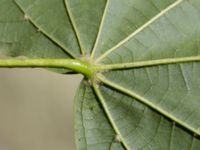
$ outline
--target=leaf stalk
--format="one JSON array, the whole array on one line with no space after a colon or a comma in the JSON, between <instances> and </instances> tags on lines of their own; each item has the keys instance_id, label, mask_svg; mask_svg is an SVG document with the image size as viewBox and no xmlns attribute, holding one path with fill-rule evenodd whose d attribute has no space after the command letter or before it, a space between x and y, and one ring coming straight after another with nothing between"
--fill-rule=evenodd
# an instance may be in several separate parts
<instances>
[{"instance_id":1,"label":"leaf stalk","mask_svg":"<svg viewBox=\"0 0 200 150\"><path fill-rule=\"evenodd\" d=\"M94 74L94 71L89 63L85 61L76 59L0 59L0 67L7 68L24 68L28 67L37 68L62 68L69 69L76 72L81 73L88 78L92 78Z\"/></svg>"}]
</instances>

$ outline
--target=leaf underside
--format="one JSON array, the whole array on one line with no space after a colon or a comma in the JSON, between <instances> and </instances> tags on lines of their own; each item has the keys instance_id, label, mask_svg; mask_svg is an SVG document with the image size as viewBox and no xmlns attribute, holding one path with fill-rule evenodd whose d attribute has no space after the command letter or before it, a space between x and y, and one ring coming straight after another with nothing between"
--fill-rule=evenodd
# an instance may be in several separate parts
<instances>
[{"instance_id":1,"label":"leaf underside","mask_svg":"<svg viewBox=\"0 0 200 150\"><path fill-rule=\"evenodd\" d=\"M78 59L83 58L88 59L92 62L101 65L108 65L117 64L119 69L102 72L98 82L90 83L84 79L80 85L75 98L75 132L77 149L83 150L88 149L109 150L171 150L175 149L188 150L200 150L200 91L200 62L187 62L172 64L168 63L154 66L142 66L139 68L124 68L122 64L157 60L185 58L199 56L200 52L200 0L41 0L0 0L0 54L12 57L23 56L31 58L71 58ZM65 73L69 70L64 70L57 69L58 73Z\"/></svg>"}]
</instances>

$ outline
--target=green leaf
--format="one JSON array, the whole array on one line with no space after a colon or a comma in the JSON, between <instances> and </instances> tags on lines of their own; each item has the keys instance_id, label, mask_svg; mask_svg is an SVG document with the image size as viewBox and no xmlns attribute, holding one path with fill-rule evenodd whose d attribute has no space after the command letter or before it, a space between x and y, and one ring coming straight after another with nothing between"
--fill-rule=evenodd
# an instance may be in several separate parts
<instances>
[{"instance_id":1,"label":"green leaf","mask_svg":"<svg viewBox=\"0 0 200 150\"><path fill-rule=\"evenodd\" d=\"M93 52L93 59L100 64L115 64L121 70L109 71L105 73L98 79L105 84L98 85L95 89L98 99L100 100L106 114L110 121L115 132L120 138L125 149L185 149L187 150L200 148L199 138L195 136L200 134L199 129L200 125L199 106L200 108L199 97L199 89L200 85L198 78L200 74L199 63L195 62L175 64L166 63L165 65L124 69L122 64L155 60L161 61L167 58L180 58L198 56L199 52L200 18L199 10L196 7L200 2L192 3L195 1L162 1L136 1L108 1L107 7L105 8L106 14L104 18L102 27L98 38L99 40L97 45Z\"/></svg>"},{"instance_id":2,"label":"green leaf","mask_svg":"<svg viewBox=\"0 0 200 150\"><path fill-rule=\"evenodd\" d=\"M59 46L58 45L54 40L50 38L40 31L34 26L32 22L30 22L28 15L23 13L19 8L13 0L1 0L0 3L0 55L2 55L14 57L21 56L25 56L29 58L71 58L71 57L67 52L66 50ZM62 73L67 72L67 70L61 69L60 69L56 71L58 71ZM75 41L77 40L72 40Z\"/></svg>"},{"instance_id":3,"label":"green leaf","mask_svg":"<svg viewBox=\"0 0 200 150\"><path fill-rule=\"evenodd\" d=\"M80 53L79 48L73 28L67 13L66 7L64 5L62 1L58 0L50 0L52 1L46 0L41 1L37 0L25 0L27 1L21 0L16 0L16 2L25 14L30 20L38 29L40 31L49 38L55 43L65 50L67 53L74 57L77 57Z\"/></svg>"},{"instance_id":4,"label":"green leaf","mask_svg":"<svg viewBox=\"0 0 200 150\"><path fill-rule=\"evenodd\" d=\"M120 150L126 149L129 150L166 150L170 149L192 150L196 150L200 149L200 104L199 100L200 94L200 62L200 0L194 0L94 0L16 0L15 2L11 0L0 0L0 7L0 16L0 52L12 56L18 56L23 55L28 57L45 58L65 58L84 59L91 63L91 67L94 71L101 70L91 79L84 78L76 95L75 100L75 132L77 149Z\"/></svg>"},{"instance_id":5,"label":"green leaf","mask_svg":"<svg viewBox=\"0 0 200 150\"><path fill-rule=\"evenodd\" d=\"M106 0L100 0L96 1L92 0L86 0L82 1L78 0L64 0L67 8L67 11L69 15L75 31L77 35L77 37L79 41L83 56L84 55L90 55L90 54L95 42L99 27L106 2Z\"/></svg>"},{"instance_id":6,"label":"green leaf","mask_svg":"<svg viewBox=\"0 0 200 150\"><path fill-rule=\"evenodd\" d=\"M98 101L93 89L89 85L86 81L81 84L79 89L77 92L75 99L75 129L76 143L77 149L99 149L97 150L111 149L116 150L116 148L121 149L123 149L121 144L117 143L115 140L115 132L112 128L112 127L107 118L106 115L102 109L101 105Z\"/></svg>"},{"instance_id":7,"label":"green leaf","mask_svg":"<svg viewBox=\"0 0 200 150\"><path fill-rule=\"evenodd\" d=\"M99 98L103 105L107 110L107 115L112 123L113 127L124 145L125 149L142 149L146 150L146 149L150 150L171 149L199 149L200 143L198 138L193 136L189 131L185 130L180 126L160 114L149 107L137 101L137 99L130 97L103 85L100 89L96 88L96 92Z\"/></svg>"}]
</instances>

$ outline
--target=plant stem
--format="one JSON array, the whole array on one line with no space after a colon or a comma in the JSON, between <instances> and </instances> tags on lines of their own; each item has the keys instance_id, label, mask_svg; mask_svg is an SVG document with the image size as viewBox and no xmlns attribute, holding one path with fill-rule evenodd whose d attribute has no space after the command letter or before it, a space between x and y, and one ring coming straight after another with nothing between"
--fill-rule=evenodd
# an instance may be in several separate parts
<instances>
[{"instance_id":1,"label":"plant stem","mask_svg":"<svg viewBox=\"0 0 200 150\"><path fill-rule=\"evenodd\" d=\"M27 68L25 67L43 68L45 67L50 68L64 68L69 69L76 72L81 73L87 77L87 78L91 78L93 75L95 70L91 69L91 65L85 61L74 59L0 59L0 67L9 68L15 68L20 67Z\"/></svg>"}]
</instances>

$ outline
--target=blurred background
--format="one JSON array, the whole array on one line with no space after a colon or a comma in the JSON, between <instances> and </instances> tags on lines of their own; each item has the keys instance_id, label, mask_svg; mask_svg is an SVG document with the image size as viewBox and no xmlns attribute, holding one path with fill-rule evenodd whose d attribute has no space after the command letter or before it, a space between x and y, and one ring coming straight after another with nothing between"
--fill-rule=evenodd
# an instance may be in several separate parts
<instances>
[{"instance_id":1,"label":"blurred background","mask_svg":"<svg viewBox=\"0 0 200 150\"><path fill-rule=\"evenodd\" d=\"M73 130L73 99L77 88L79 84L82 77L81 75L63 75L52 72L42 69L0 69L0 150L75 150Z\"/></svg>"}]
</instances>

